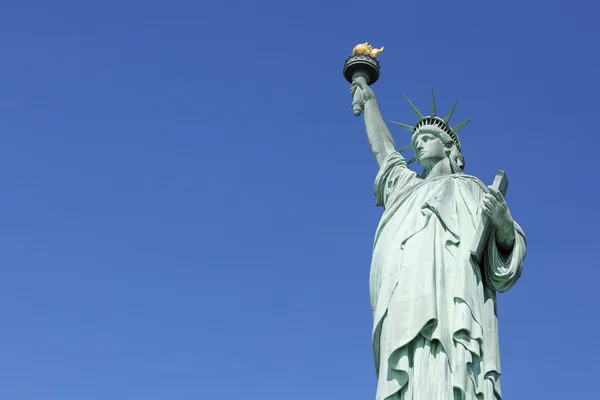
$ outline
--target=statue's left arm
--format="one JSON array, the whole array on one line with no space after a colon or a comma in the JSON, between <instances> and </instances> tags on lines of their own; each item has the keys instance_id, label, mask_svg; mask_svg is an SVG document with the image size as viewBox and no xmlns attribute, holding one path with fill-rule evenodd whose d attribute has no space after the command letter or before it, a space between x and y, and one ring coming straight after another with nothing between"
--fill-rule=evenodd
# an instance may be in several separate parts
<instances>
[{"instance_id":1,"label":"statue's left arm","mask_svg":"<svg viewBox=\"0 0 600 400\"><path fill-rule=\"evenodd\" d=\"M508 252L502 250L498 242L496 228L494 228L489 240L484 261L484 271L487 285L492 289L501 292L505 292L511 288L516 283L520 276L522 271L522 267L526 253L526 240L524 232L514 221L512 227L514 239L512 249Z\"/></svg>"},{"instance_id":2,"label":"statue's left arm","mask_svg":"<svg viewBox=\"0 0 600 400\"><path fill-rule=\"evenodd\" d=\"M482 210L491 220L493 227L488 243L484 263L484 271L487 284L493 289L500 292L504 292L511 288L520 277L526 253L526 241L524 232L513 219L501 191L489 186L490 193L485 194L482 204Z\"/></svg>"}]
</instances>

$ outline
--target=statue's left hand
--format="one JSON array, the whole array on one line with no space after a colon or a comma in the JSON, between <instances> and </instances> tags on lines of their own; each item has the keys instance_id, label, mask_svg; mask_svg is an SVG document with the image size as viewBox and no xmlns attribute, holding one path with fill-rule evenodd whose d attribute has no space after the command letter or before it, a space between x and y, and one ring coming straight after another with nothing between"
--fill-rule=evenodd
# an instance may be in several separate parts
<instances>
[{"instance_id":1,"label":"statue's left hand","mask_svg":"<svg viewBox=\"0 0 600 400\"><path fill-rule=\"evenodd\" d=\"M497 189L491 186L488 186L490 193L485 194L481 207L484 214L488 216L496 228L503 229L510 229L512 230L514 222L504 198L501 192Z\"/></svg>"}]
</instances>

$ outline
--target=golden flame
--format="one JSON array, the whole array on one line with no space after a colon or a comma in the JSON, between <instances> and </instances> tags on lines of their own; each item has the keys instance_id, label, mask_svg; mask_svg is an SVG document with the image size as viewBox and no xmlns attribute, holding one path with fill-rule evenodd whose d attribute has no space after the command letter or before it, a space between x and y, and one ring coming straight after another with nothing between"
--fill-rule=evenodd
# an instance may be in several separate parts
<instances>
[{"instance_id":1,"label":"golden flame","mask_svg":"<svg viewBox=\"0 0 600 400\"><path fill-rule=\"evenodd\" d=\"M365 43L356 45L353 50L352 53L354 55L361 54L370 56L374 58L378 55L383 52L384 48L384 47L379 48L381 49L375 49L370 45L366 41Z\"/></svg>"}]
</instances>

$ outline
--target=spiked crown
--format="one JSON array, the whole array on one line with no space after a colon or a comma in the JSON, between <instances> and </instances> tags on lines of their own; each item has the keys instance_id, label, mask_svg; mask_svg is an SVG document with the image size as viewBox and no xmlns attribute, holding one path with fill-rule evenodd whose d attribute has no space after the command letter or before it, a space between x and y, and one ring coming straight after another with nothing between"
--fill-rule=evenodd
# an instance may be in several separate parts
<instances>
[{"instance_id":1,"label":"spiked crown","mask_svg":"<svg viewBox=\"0 0 600 400\"><path fill-rule=\"evenodd\" d=\"M431 115L424 116L405 95L404 96L413 111L418 118L418 122L414 125L409 125L393 121L388 121L403 128L413 133L417 132L421 127L428 126L433 126L439 128L449 135L451 139L455 144L459 151L461 150L461 144L457 132L463 128L475 118L471 118L453 127L448 125L458 101L454 103L446 115L442 118L436 115L436 108L434 94L432 89L431 104ZM412 148L412 142L411 144L400 151L404 151ZM410 160L412 162L416 159L414 158Z\"/></svg>"}]
</instances>

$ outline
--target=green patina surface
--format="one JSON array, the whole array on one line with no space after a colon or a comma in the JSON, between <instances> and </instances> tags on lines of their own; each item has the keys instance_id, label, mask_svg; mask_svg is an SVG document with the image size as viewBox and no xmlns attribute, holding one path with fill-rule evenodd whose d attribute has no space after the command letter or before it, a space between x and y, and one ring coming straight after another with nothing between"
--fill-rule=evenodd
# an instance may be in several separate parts
<instances>
[{"instance_id":1,"label":"green patina surface","mask_svg":"<svg viewBox=\"0 0 600 400\"><path fill-rule=\"evenodd\" d=\"M376 98L364 75L356 74L351 85L354 115L363 114L369 144L379 167L374 186L376 204L384 209L375 237L370 276L370 296L374 320L372 341L377 379L377 400L392 399L420 399L424 400L469 399L486 400L501 399L500 380L500 354L498 342L498 321L496 313L496 294L510 289L519 280L526 251L526 240L523 231L513 219L505 200L507 180L501 171L493 185L487 186L477 178L465 173L465 162L457 132L472 120L451 127L449 123L456 103L443 118L437 117L435 101L432 93L430 115L424 115L408 101L418 120L414 125L393 122L412 133L410 143L402 149L398 149L380 113ZM424 168L420 176L408 166L414 160ZM411 149L416 155L410 160L405 160L401 152Z\"/></svg>"}]
</instances>

